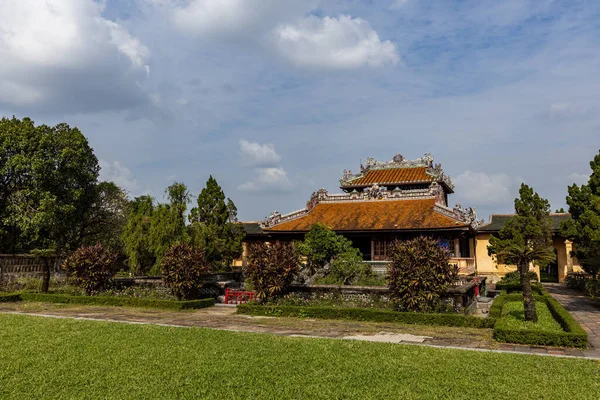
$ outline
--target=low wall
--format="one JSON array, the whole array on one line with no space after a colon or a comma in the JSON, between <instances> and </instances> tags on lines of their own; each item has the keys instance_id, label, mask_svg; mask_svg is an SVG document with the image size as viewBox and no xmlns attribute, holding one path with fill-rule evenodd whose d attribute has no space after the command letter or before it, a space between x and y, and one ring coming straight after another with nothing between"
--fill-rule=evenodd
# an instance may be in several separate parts
<instances>
[{"instance_id":1,"label":"low wall","mask_svg":"<svg viewBox=\"0 0 600 400\"><path fill-rule=\"evenodd\" d=\"M327 293L334 293L347 301L368 300L376 297L379 301L384 302L389 301L389 288L381 286L363 286L341 285L297 285L290 285L290 291L296 293L305 293L309 297L315 297ZM476 286L479 291L479 295L485 295L486 289L486 277L476 279L462 279L458 281L456 285L450 286L448 290L448 294L445 298L453 307L456 312L470 315L477 309L476 292Z\"/></svg>"},{"instance_id":2,"label":"low wall","mask_svg":"<svg viewBox=\"0 0 600 400\"><path fill-rule=\"evenodd\" d=\"M44 261L41 259L32 255L24 254L0 254L0 278L9 279L15 279L20 276L31 277L41 277L44 270ZM50 271L52 275L66 275L64 271L61 269L62 259L57 257L50 259Z\"/></svg>"}]
</instances>

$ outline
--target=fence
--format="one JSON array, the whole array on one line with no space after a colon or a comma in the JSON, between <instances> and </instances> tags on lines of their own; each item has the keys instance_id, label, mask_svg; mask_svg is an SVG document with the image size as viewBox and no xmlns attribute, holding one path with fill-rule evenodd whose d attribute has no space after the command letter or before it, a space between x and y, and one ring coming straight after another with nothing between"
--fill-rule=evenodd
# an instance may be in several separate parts
<instances>
[{"instance_id":1,"label":"fence","mask_svg":"<svg viewBox=\"0 0 600 400\"><path fill-rule=\"evenodd\" d=\"M41 259L32 255L24 254L0 254L0 277L9 278L15 278L19 276L39 277L44 271L44 261ZM50 265L50 270L51 274L58 274L63 275L66 273L61 269L62 259L57 257L49 259Z\"/></svg>"}]
</instances>

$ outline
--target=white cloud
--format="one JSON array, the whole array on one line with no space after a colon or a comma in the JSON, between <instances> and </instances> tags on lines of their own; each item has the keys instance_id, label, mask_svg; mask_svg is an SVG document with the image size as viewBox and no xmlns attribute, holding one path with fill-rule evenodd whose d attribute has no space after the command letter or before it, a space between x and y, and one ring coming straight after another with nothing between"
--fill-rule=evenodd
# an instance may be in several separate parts
<instances>
[{"instance_id":1,"label":"white cloud","mask_svg":"<svg viewBox=\"0 0 600 400\"><path fill-rule=\"evenodd\" d=\"M99 176L99 179L103 181L110 181L115 183L115 184L134 196L140 194L140 187L137 181L133 176L132 172L126 167L122 165L118 161L110 162L100 159L99 164L101 168Z\"/></svg>"},{"instance_id":2,"label":"white cloud","mask_svg":"<svg viewBox=\"0 0 600 400\"><path fill-rule=\"evenodd\" d=\"M294 66L302 68L325 68L340 69L357 68L363 66L377 67L387 63L396 64L399 59L395 45L389 41L382 41L366 20L345 15L330 17L306 16L309 12L317 8L319 1L313 0L193 0L185 5L178 5L168 1L160 4L165 5L173 23L179 30L208 41L215 38L224 38L229 40L250 42L260 45L276 54Z\"/></svg>"},{"instance_id":3,"label":"white cloud","mask_svg":"<svg viewBox=\"0 0 600 400\"><path fill-rule=\"evenodd\" d=\"M258 175L256 179L238 186L238 189L242 191L259 192L257 191L266 192L283 192L291 190L293 186L289 179L285 170L280 167L272 167L270 168L256 168L255 170Z\"/></svg>"},{"instance_id":4,"label":"white cloud","mask_svg":"<svg viewBox=\"0 0 600 400\"><path fill-rule=\"evenodd\" d=\"M239 142L241 155L252 167L272 167L277 165L281 161L281 157L275 150L274 145L269 143L265 144L261 144L254 142L250 142L242 138Z\"/></svg>"},{"instance_id":5,"label":"white cloud","mask_svg":"<svg viewBox=\"0 0 600 400\"><path fill-rule=\"evenodd\" d=\"M345 15L333 18L329 17L319 18L315 16L310 16L292 24L281 25L274 31L272 38L277 52L294 65L299 67L322 68L355 68L363 66L378 67L388 63L395 64L399 61L395 45L389 41L381 41L378 35L365 20Z\"/></svg>"},{"instance_id":6,"label":"white cloud","mask_svg":"<svg viewBox=\"0 0 600 400\"><path fill-rule=\"evenodd\" d=\"M456 191L460 196L460 198L465 200L466 205L483 205L485 206L509 204L513 198L512 191L515 181L505 174L488 174L481 172L465 171L454 180L456 187Z\"/></svg>"},{"instance_id":7,"label":"white cloud","mask_svg":"<svg viewBox=\"0 0 600 400\"><path fill-rule=\"evenodd\" d=\"M313 0L193 0L184 6L175 6L171 11L171 17L176 26L181 30L203 37L223 37L239 39L245 39L250 36L255 38L268 31L283 20L302 15L315 7L318 2Z\"/></svg>"},{"instance_id":8,"label":"white cloud","mask_svg":"<svg viewBox=\"0 0 600 400\"><path fill-rule=\"evenodd\" d=\"M104 3L91 0L21 0L17 1L0 1L0 84L0 104L32 106L58 108L62 111L80 107L89 108L109 108L120 105L134 97L142 97L136 81L149 73L147 62L150 53L147 47L134 37L121 25L102 17ZM90 101L82 100L90 96Z\"/></svg>"}]
</instances>

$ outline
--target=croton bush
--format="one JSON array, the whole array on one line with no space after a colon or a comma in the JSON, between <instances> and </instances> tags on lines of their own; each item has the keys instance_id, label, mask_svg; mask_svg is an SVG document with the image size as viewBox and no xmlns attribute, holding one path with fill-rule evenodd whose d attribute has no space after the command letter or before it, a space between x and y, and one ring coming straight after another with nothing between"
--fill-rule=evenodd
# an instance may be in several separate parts
<instances>
[{"instance_id":1,"label":"croton bush","mask_svg":"<svg viewBox=\"0 0 600 400\"><path fill-rule=\"evenodd\" d=\"M247 264L243 270L245 278L249 280L259 299L264 300L275 298L285 293L300 271L300 260L293 243L289 242L284 242L276 241L272 243L255 242L247 244Z\"/></svg>"},{"instance_id":2,"label":"croton bush","mask_svg":"<svg viewBox=\"0 0 600 400\"><path fill-rule=\"evenodd\" d=\"M208 270L208 264L206 261L204 252L202 249L194 247L186 243L179 243L172 246L165 254L162 260L162 279L165 285L170 288L173 294L180 300L191 300L197 297L199 289L201 289L204 283L204 276Z\"/></svg>"},{"instance_id":3,"label":"croton bush","mask_svg":"<svg viewBox=\"0 0 600 400\"><path fill-rule=\"evenodd\" d=\"M449 252L440 246L437 240L430 237L419 237L406 241L395 241L388 247L388 253L390 260L388 267L388 279L391 298L396 304L397 309L403 311L413 311L430 312L439 311L444 308L442 297L447 291L448 286L456 279L458 272L457 266L449 264Z\"/></svg>"},{"instance_id":4,"label":"croton bush","mask_svg":"<svg viewBox=\"0 0 600 400\"><path fill-rule=\"evenodd\" d=\"M91 295L109 287L115 270L116 260L116 255L104 247L100 243L92 246L83 246L73 252L63 263L62 268L67 271L72 281L78 286L85 290L88 295Z\"/></svg>"}]
</instances>

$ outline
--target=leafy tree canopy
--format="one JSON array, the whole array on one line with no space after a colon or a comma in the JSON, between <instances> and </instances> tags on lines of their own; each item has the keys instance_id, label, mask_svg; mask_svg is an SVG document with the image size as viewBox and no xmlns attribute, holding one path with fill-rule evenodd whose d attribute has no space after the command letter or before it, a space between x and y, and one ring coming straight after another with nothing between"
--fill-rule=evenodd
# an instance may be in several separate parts
<instances>
[{"instance_id":1,"label":"leafy tree canopy","mask_svg":"<svg viewBox=\"0 0 600 400\"><path fill-rule=\"evenodd\" d=\"M317 223L312 226L310 230L305 236L305 240L296 246L300 254L308 258L309 266L312 273L316 270L323 267L339 255L343 254L348 255L348 258L356 258L360 257L360 253L358 249L354 248L350 240L342 236L337 234L326 225L321 223Z\"/></svg>"},{"instance_id":2,"label":"leafy tree canopy","mask_svg":"<svg viewBox=\"0 0 600 400\"><path fill-rule=\"evenodd\" d=\"M600 272L600 151L590 163L592 173L587 184L579 186L574 184L568 188L568 195L566 199L572 219L564 222L561 226L561 231L563 235L574 242L575 253L583 269L587 272L595 276Z\"/></svg>"},{"instance_id":3,"label":"leafy tree canopy","mask_svg":"<svg viewBox=\"0 0 600 400\"><path fill-rule=\"evenodd\" d=\"M2 118L0 122L0 252L25 252L37 248L54 248L63 253L78 246L83 237L81 223L85 217L87 211L95 200L97 179L99 170L98 161L83 134L76 128L72 128L64 123L51 127L45 125L35 126L33 121L27 117L22 120L13 117L12 119Z\"/></svg>"},{"instance_id":4,"label":"leafy tree canopy","mask_svg":"<svg viewBox=\"0 0 600 400\"><path fill-rule=\"evenodd\" d=\"M552 244L550 210L550 205L548 201L537 194L529 186L522 184L519 191L520 197L515 199L515 216L509 219L500 232L491 236L488 248L488 254L496 256L498 263L517 265L521 278L521 284L523 289L525 313L525 320L537 322L537 316L530 282L527 276L531 263L543 265L554 260L555 256Z\"/></svg>"},{"instance_id":5,"label":"leafy tree canopy","mask_svg":"<svg viewBox=\"0 0 600 400\"><path fill-rule=\"evenodd\" d=\"M189 217L191 224L191 239L194 245L205 249L205 256L211 270L226 270L230 268L233 260L242 254L242 242L244 235L243 229L237 218L237 209L231 199L226 198L222 189L214 178L210 176L206 184L199 195L197 201L197 206L191 209Z\"/></svg>"}]
</instances>

